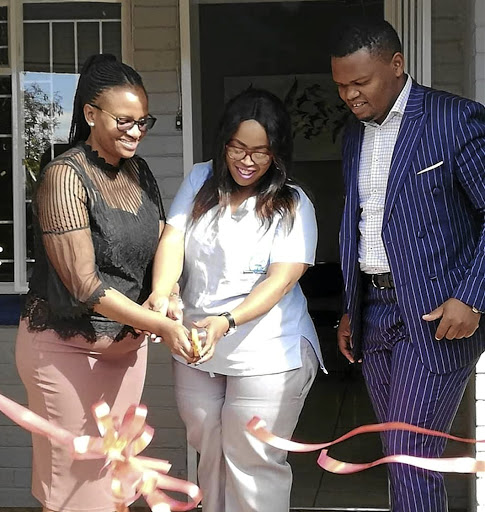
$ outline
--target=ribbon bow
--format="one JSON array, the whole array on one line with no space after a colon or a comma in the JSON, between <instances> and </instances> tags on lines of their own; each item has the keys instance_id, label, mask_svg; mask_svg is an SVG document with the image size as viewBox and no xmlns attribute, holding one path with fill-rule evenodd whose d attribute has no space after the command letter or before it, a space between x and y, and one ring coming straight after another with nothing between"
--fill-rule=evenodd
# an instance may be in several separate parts
<instances>
[{"instance_id":1,"label":"ribbon bow","mask_svg":"<svg viewBox=\"0 0 485 512\"><path fill-rule=\"evenodd\" d=\"M104 402L96 403L92 409L101 437L87 436L77 436L39 416L28 409L0 394L0 410L19 425L31 432L40 434L57 443L70 447L73 459L105 459L104 468L111 473L111 489L117 510L121 512L142 495L153 512L186 511L195 508L201 500L201 491L196 485L167 475L172 465L167 461L137 455L146 448L153 438L154 429L146 424L147 407L131 405L121 421L110 413L110 407ZM162 489L187 494L191 499L186 503L171 498Z\"/></svg>"}]
</instances>

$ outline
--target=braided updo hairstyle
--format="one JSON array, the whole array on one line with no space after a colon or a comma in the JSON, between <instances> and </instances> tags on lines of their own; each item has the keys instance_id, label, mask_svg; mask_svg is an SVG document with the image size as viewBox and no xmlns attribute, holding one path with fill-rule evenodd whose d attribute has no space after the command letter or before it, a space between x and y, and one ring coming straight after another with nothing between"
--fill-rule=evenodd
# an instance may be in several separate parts
<instances>
[{"instance_id":1,"label":"braided updo hairstyle","mask_svg":"<svg viewBox=\"0 0 485 512\"><path fill-rule=\"evenodd\" d=\"M87 140L90 133L90 129L85 119L83 110L85 104L94 102L97 97L103 92L108 89L125 85L142 88L146 92L140 75L131 67L117 60L115 56L110 54L96 54L89 57L82 68L77 87L74 100L72 119L69 137L69 144L74 147L78 142Z\"/></svg>"}]
</instances>

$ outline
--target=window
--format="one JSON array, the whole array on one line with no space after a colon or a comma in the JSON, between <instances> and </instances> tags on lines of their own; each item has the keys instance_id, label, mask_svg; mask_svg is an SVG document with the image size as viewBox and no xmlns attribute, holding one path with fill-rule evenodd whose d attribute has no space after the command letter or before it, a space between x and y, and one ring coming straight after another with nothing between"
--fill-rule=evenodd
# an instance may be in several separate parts
<instances>
[{"instance_id":1,"label":"window","mask_svg":"<svg viewBox=\"0 0 485 512\"><path fill-rule=\"evenodd\" d=\"M121 59L122 39L122 0L112 0L103 2L20 0L0 1L0 254L0 293L12 293L25 292L34 260L31 204L33 192L41 167L52 158L66 149L69 133L73 99L80 69L88 56L94 53L112 53ZM23 48L22 54L12 54L13 48Z\"/></svg>"},{"instance_id":2,"label":"window","mask_svg":"<svg viewBox=\"0 0 485 512\"><path fill-rule=\"evenodd\" d=\"M7 5L0 5L0 12L0 282L13 281L14 273L14 239L13 186L13 157L12 136L13 132L12 121L12 74L10 66L9 51L10 44L9 37L9 11Z\"/></svg>"}]
</instances>

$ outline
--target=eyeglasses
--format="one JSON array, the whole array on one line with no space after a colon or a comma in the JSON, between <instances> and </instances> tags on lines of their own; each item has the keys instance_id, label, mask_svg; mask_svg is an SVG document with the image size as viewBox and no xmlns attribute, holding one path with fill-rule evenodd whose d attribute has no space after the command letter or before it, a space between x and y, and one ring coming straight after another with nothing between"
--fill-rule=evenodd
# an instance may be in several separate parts
<instances>
[{"instance_id":1,"label":"eyeglasses","mask_svg":"<svg viewBox=\"0 0 485 512\"><path fill-rule=\"evenodd\" d=\"M137 120L135 120L129 117L117 117L111 113L103 109L97 105L89 103L89 105L108 115L115 120L117 125L117 129L122 132L126 132L132 129L136 124L141 132L143 132L152 129L157 119L149 114L148 116Z\"/></svg>"},{"instance_id":2,"label":"eyeglasses","mask_svg":"<svg viewBox=\"0 0 485 512\"><path fill-rule=\"evenodd\" d=\"M226 155L230 158L237 161L241 161L248 155L255 164L260 165L265 165L269 163L272 158L272 153L261 152L260 150L254 150L244 149L240 147L227 144L226 147Z\"/></svg>"}]
</instances>

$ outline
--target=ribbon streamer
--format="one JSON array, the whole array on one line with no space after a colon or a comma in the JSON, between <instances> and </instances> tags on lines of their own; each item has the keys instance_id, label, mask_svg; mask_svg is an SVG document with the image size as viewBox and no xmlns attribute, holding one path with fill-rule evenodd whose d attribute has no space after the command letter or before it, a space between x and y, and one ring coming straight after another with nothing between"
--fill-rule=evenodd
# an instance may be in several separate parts
<instances>
[{"instance_id":1,"label":"ribbon streamer","mask_svg":"<svg viewBox=\"0 0 485 512\"><path fill-rule=\"evenodd\" d=\"M384 457L372 462L356 464L340 461L329 456L327 448L360 434L396 430L402 430L417 433L441 437L469 444L485 443L485 440L462 438L445 433L416 426L401 422L391 422L367 425L355 428L337 439L329 442L317 444L299 443L276 436L266 428L266 423L258 417L253 417L246 426L247 430L256 438L272 446L286 451L301 452L321 451L317 461L320 467L330 472L340 474L349 474L359 472L385 463L402 463L433 471L456 473L476 473L485 471L485 460L468 457L438 458L429 458L398 454Z\"/></svg>"},{"instance_id":2,"label":"ribbon streamer","mask_svg":"<svg viewBox=\"0 0 485 512\"><path fill-rule=\"evenodd\" d=\"M167 461L137 455L145 449L152 440L154 429L146 424L147 408L142 405L129 407L121 422L111 414L109 406L104 402L99 402L92 407L93 412L101 437L87 436L77 436L32 412L28 409L0 394L0 411L28 431L45 436L53 442L70 448L73 459L105 459L104 467L111 474L111 490L117 511L122 512L142 495L153 512L188 511L196 507L200 502L202 497L200 489L193 483L175 478L167 475L172 465ZM187 503L176 500L167 495L163 490L183 493L191 497Z\"/></svg>"}]
</instances>

